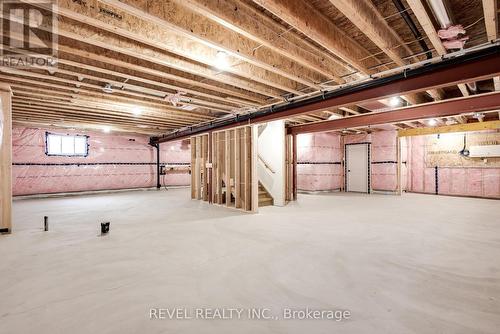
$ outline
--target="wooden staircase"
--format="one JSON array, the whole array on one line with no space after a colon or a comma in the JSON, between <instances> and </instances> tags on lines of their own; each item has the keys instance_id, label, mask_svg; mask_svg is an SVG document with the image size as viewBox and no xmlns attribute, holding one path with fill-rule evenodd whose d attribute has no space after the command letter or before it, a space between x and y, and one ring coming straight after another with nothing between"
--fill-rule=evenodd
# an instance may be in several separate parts
<instances>
[{"instance_id":1,"label":"wooden staircase","mask_svg":"<svg viewBox=\"0 0 500 334\"><path fill-rule=\"evenodd\" d=\"M275 203L273 203L273 199L271 196L259 181L259 191L258 195L259 203L259 207L270 206L271 206Z\"/></svg>"}]
</instances>

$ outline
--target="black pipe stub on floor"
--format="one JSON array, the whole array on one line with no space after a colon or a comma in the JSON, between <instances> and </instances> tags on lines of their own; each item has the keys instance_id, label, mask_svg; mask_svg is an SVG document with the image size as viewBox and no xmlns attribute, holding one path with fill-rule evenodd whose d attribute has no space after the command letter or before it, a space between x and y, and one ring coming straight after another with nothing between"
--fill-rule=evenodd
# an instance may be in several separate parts
<instances>
[{"instance_id":1,"label":"black pipe stub on floor","mask_svg":"<svg viewBox=\"0 0 500 334\"><path fill-rule=\"evenodd\" d=\"M102 222L101 225L101 234L107 234L109 231L110 226L110 222Z\"/></svg>"},{"instance_id":2,"label":"black pipe stub on floor","mask_svg":"<svg viewBox=\"0 0 500 334\"><path fill-rule=\"evenodd\" d=\"M44 231L48 231L48 216L44 216Z\"/></svg>"}]
</instances>

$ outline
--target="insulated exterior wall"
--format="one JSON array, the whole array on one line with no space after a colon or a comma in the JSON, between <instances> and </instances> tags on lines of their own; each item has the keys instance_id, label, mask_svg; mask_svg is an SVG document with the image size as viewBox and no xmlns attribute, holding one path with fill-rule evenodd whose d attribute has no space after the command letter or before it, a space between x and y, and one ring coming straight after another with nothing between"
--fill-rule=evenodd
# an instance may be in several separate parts
<instances>
[{"instance_id":1,"label":"insulated exterior wall","mask_svg":"<svg viewBox=\"0 0 500 334\"><path fill-rule=\"evenodd\" d=\"M335 133L315 133L311 134L302 134L297 136L297 186L299 190L310 191L331 191L340 190L342 183L342 159L343 155L341 145L341 136Z\"/></svg>"},{"instance_id":2,"label":"insulated exterior wall","mask_svg":"<svg viewBox=\"0 0 500 334\"><path fill-rule=\"evenodd\" d=\"M45 129L18 127L13 128L13 195L45 194L52 193L151 187L156 186L156 149L149 145L149 137L142 135L105 133L88 131L75 131L56 129ZM190 146L187 140L178 142L161 144L160 158L162 164L167 164L167 175L161 177L162 185L189 185ZM45 151L45 136L47 131L51 133L62 134L81 134L89 136L89 155L84 157L46 156Z\"/></svg>"},{"instance_id":3,"label":"insulated exterior wall","mask_svg":"<svg viewBox=\"0 0 500 334\"><path fill-rule=\"evenodd\" d=\"M396 148L397 136L397 131L382 131L369 134L357 134L340 136L340 134L331 132L306 134L298 135L297 145L298 155L298 190L313 191L334 191L342 189L343 177L343 168L342 164L343 158L344 144L371 143L371 162L370 166L371 174L371 190L396 191L397 185L397 152Z\"/></svg>"},{"instance_id":4,"label":"insulated exterior wall","mask_svg":"<svg viewBox=\"0 0 500 334\"><path fill-rule=\"evenodd\" d=\"M398 183L397 164L397 131L380 131L369 134L358 134L341 136L335 133L319 133L298 135L298 190L313 191L320 191L337 190L341 188L343 174L342 165L332 163L342 161L342 141L346 144L362 143L366 142L371 143L371 188L375 191L396 191ZM457 166L449 167L434 166L428 163L433 160L427 159L426 144L427 140L426 136L416 136L401 139L401 157L402 189L411 192L460 196L469 196L485 198L500 198L500 169L494 165L492 159L486 162L477 158L472 167ZM490 143L492 138L486 137L486 141ZM441 135L443 139L447 136Z\"/></svg>"},{"instance_id":5,"label":"insulated exterior wall","mask_svg":"<svg viewBox=\"0 0 500 334\"><path fill-rule=\"evenodd\" d=\"M467 158L467 165L472 165L473 167L448 166L442 160L440 166L434 166L431 162L436 160L434 156L429 160L430 151L425 149L429 142L429 136L415 136L407 139L409 142L409 176L407 182L408 191L424 193L460 196L466 196L490 198L500 198L500 168L491 162L476 158ZM454 133L439 136L441 140L446 141L446 138L452 136L464 136L460 133ZM449 146L442 150L449 153ZM455 149L452 154L458 154ZM456 164L456 160L452 163Z\"/></svg>"}]
</instances>

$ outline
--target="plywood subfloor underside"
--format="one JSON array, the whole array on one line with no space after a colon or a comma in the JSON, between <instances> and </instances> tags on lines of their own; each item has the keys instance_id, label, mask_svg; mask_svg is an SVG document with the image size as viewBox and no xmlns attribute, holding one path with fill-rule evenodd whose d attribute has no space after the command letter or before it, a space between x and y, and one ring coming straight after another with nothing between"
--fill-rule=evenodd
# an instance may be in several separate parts
<instances>
[{"instance_id":1,"label":"plywood subfloor underside","mask_svg":"<svg viewBox=\"0 0 500 334\"><path fill-rule=\"evenodd\" d=\"M378 195L301 195L298 202L285 208L265 207L258 215L247 214L188 199L190 190L179 189L159 192L137 192L53 199L22 200L14 202L14 234L0 238L0 310L1 332L10 333L329 333L498 333L500 318L500 215L499 201L409 194L402 197ZM151 321L148 317L151 307L252 307L271 308L279 316L283 308L349 309L353 317L346 322L322 321L205 320ZM99 238L99 221L111 220L111 234ZM50 233L41 232L42 216L50 216Z\"/></svg>"}]
</instances>

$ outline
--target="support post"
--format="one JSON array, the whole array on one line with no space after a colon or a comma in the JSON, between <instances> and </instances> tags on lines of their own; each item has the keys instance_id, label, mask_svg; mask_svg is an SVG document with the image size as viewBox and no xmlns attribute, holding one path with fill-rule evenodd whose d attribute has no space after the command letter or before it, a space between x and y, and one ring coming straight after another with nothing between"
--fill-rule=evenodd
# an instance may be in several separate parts
<instances>
[{"instance_id":1,"label":"support post","mask_svg":"<svg viewBox=\"0 0 500 334\"><path fill-rule=\"evenodd\" d=\"M293 163L293 200L296 201L297 199L297 194L298 190L297 185L297 135L293 134L293 141L292 139L293 151L292 157Z\"/></svg>"},{"instance_id":2,"label":"support post","mask_svg":"<svg viewBox=\"0 0 500 334\"><path fill-rule=\"evenodd\" d=\"M12 92L10 86L1 84L0 87L0 166L0 230L3 233L12 233L12 218L11 214L12 208L12 115L11 98Z\"/></svg>"},{"instance_id":3,"label":"support post","mask_svg":"<svg viewBox=\"0 0 500 334\"><path fill-rule=\"evenodd\" d=\"M160 143L158 143L154 146L156 147L157 163L157 189L161 189L160 172Z\"/></svg>"},{"instance_id":4,"label":"support post","mask_svg":"<svg viewBox=\"0 0 500 334\"><path fill-rule=\"evenodd\" d=\"M396 141L397 157L397 194L401 196L402 194L402 169L401 144L401 137L397 136L396 138L397 142Z\"/></svg>"}]
</instances>

